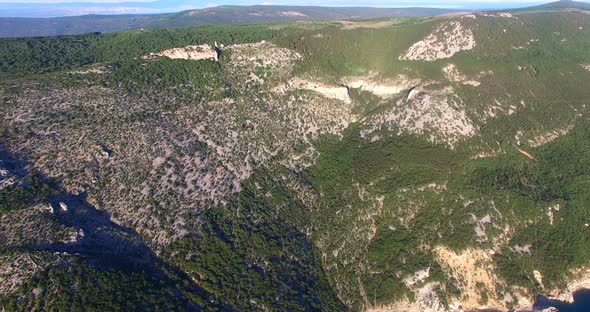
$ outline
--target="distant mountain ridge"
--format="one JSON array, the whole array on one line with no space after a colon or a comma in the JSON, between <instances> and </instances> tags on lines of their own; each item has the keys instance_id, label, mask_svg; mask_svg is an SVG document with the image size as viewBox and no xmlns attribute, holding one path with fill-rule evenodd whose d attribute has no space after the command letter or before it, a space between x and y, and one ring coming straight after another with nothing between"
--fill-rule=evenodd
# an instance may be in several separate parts
<instances>
[{"instance_id":1,"label":"distant mountain ridge","mask_svg":"<svg viewBox=\"0 0 590 312\"><path fill-rule=\"evenodd\" d=\"M557 1L541 5L528 7L519 9L514 9L509 11L533 11L554 10L574 9L583 10L590 10L590 3L581 2L579 1L565 0Z\"/></svg>"},{"instance_id":2,"label":"distant mountain ridge","mask_svg":"<svg viewBox=\"0 0 590 312\"><path fill-rule=\"evenodd\" d=\"M176 13L151 14L105 15L90 15L44 18L0 17L0 37L24 37L70 35L97 32L105 33L145 28L160 28L181 27L211 24L248 24L277 22L331 20L356 19L367 19L412 16L419 17L440 15L460 12L461 10L416 7L404 8L346 7L294 6L267 5L239 6L227 5L201 9L183 11ZM510 10L515 12L530 11L573 9L590 10L590 4L582 2L567 0L562 0L542 5Z\"/></svg>"},{"instance_id":3,"label":"distant mountain ridge","mask_svg":"<svg viewBox=\"0 0 590 312\"><path fill-rule=\"evenodd\" d=\"M360 7L328 7L306 6L282 6L258 5L256 6L221 6L203 9L182 11L177 13L173 13L146 15L90 15L50 18L0 18L0 37L20 37L66 35L78 34L94 32L113 32L133 29L179 27L209 24L240 24L310 20L372 19L377 18L411 16L432 16L457 12L457 10L430 8L382 8Z\"/></svg>"}]
</instances>

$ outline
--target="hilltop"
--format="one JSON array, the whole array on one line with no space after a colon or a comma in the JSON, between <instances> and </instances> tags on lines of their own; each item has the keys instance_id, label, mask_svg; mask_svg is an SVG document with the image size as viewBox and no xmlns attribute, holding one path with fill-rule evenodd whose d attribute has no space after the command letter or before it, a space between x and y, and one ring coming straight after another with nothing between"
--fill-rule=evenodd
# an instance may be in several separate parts
<instances>
[{"instance_id":1,"label":"hilltop","mask_svg":"<svg viewBox=\"0 0 590 312\"><path fill-rule=\"evenodd\" d=\"M529 7L521 9L515 11L541 11L562 10L570 10L574 9L581 10L590 10L590 3L576 1L570 0L561 0L537 6Z\"/></svg>"}]
</instances>

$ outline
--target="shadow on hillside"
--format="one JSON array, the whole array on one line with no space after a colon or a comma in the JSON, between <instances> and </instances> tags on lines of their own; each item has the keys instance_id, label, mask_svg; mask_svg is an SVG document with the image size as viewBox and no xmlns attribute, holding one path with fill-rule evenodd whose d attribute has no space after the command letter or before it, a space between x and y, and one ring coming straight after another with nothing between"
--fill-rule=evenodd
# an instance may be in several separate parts
<instances>
[{"instance_id":1,"label":"shadow on hillside","mask_svg":"<svg viewBox=\"0 0 590 312\"><path fill-rule=\"evenodd\" d=\"M105 211L99 211L86 202L86 194L74 195L66 193L58 193L50 197L49 202L56 210L54 217L60 223L69 227L81 229L84 233L76 242L68 243L56 243L28 247L33 250L44 250L54 252L66 252L84 257L97 266L107 268L112 267L131 270L156 271L160 261L144 243L137 233L130 229L121 226L111 221L109 213ZM67 211L59 211L62 204L67 205Z\"/></svg>"},{"instance_id":2,"label":"shadow on hillside","mask_svg":"<svg viewBox=\"0 0 590 312\"><path fill-rule=\"evenodd\" d=\"M189 277L178 269L162 260L146 245L142 239L134 230L118 225L112 221L108 212L96 209L86 201L86 194L73 195L62 190L58 183L38 173L28 169L23 156L9 153L0 142L0 165L24 181L27 175L35 175L42 181L51 186L52 191L48 198L41 201L42 204L51 204L56 212L51 216L55 222L74 228L82 230L83 234L75 242L62 242L37 245L21 245L14 248L26 251L43 251L55 253L65 253L84 259L92 265L101 270L113 269L128 272L144 272L160 280L164 284L172 288L177 295L182 294L177 287L182 280L183 289L208 300L209 296L207 292L191 281ZM193 305L189 303L186 310L198 310ZM20 186L27 188L26 183L21 183ZM59 206L67 207L65 212ZM44 233L37 233L42 237Z\"/></svg>"},{"instance_id":3,"label":"shadow on hillside","mask_svg":"<svg viewBox=\"0 0 590 312\"><path fill-rule=\"evenodd\" d=\"M543 295L538 295L533 306L534 311L540 311L552 307L556 308L560 312L586 312L590 311L590 289L578 289L573 295L574 302L572 303L560 301L558 300L550 299Z\"/></svg>"}]
</instances>

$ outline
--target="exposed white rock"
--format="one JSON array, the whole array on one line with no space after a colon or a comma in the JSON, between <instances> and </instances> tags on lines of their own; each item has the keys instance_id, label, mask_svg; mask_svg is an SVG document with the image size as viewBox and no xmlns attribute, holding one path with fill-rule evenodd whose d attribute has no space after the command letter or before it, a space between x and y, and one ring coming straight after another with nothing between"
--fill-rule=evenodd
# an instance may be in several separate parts
<instances>
[{"instance_id":1,"label":"exposed white rock","mask_svg":"<svg viewBox=\"0 0 590 312\"><path fill-rule=\"evenodd\" d=\"M377 129L384 126L393 131L427 136L432 143L445 143L452 148L454 144L463 139L474 135L478 132L478 128L468 116L464 108L462 100L456 96L453 88L449 86L443 88L426 85L421 85L411 90L406 98L400 100L387 111L368 120L367 124Z\"/></svg>"},{"instance_id":2,"label":"exposed white rock","mask_svg":"<svg viewBox=\"0 0 590 312\"><path fill-rule=\"evenodd\" d=\"M470 50L476 47L476 42L472 31L464 26L460 21L449 21L439 24L432 33L422 40L415 43L410 47L404 55L400 56L400 60L411 60L432 61L440 59L450 58L460 51Z\"/></svg>"},{"instance_id":3,"label":"exposed white rock","mask_svg":"<svg viewBox=\"0 0 590 312\"><path fill-rule=\"evenodd\" d=\"M110 73L111 69L106 66L93 66L95 67L88 68L70 72L70 73L75 74L83 75L94 74L103 74Z\"/></svg>"},{"instance_id":4,"label":"exposed white rock","mask_svg":"<svg viewBox=\"0 0 590 312\"><path fill-rule=\"evenodd\" d=\"M480 242L486 241L488 238L486 232L486 225L491 223L491 216L488 214L480 219L475 215L471 213L472 220L475 224L474 229L478 238L477 240Z\"/></svg>"},{"instance_id":5,"label":"exposed white rock","mask_svg":"<svg viewBox=\"0 0 590 312\"><path fill-rule=\"evenodd\" d=\"M260 66L269 66L275 68L280 68L286 65L290 65L293 61L303 58L299 53L284 48L280 48L270 42L262 41L261 42L241 44L227 46L226 49L232 51L231 59L230 61L232 66L240 68L249 67L253 65Z\"/></svg>"},{"instance_id":6,"label":"exposed white rock","mask_svg":"<svg viewBox=\"0 0 590 312\"><path fill-rule=\"evenodd\" d=\"M549 218L551 226L552 225L554 224L554 212L556 212L560 210L560 204L556 204L549 207L548 206L547 214Z\"/></svg>"},{"instance_id":7,"label":"exposed white rock","mask_svg":"<svg viewBox=\"0 0 590 312\"><path fill-rule=\"evenodd\" d=\"M359 21L361 20L352 21L348 20L344 21L339 21L340 24L342 24L342 29L346 29L371 28L375 29L389 27L398 23L400 23L398 21L391 19L393 20L381 20Z\"/></svg>"},{"instance_id":8,"label":"exposed white rock","mask_svg":"<svg viewBox=\"0 0 590 312\"><path fill-rule=\"evenodd\" d=\"M488 297L487 308L504 310L504 304L498 286L504 284L502 280L496 275L492 255L487 251L482 249L468 248L458 253L443 246L440 246L434 249L437 261L438 261L447 275L455 278L459 282L456 286L460 289L462 296L460 303L465 310L477 309L481 308L480 302L483 294L481 287L485 287Z\"/></svg>"},{"instance_id":9,"label":"exposed white rock","mask_svg":"<svg viewBox=\"0 0 590 312\"><path fill-rule=\"evenodd\" d=\"M321 82L315 81L309 79L297 77L291 80L284 86L280 86L276 91L281 92L288 90L306 90L315 92L319 93L324 96L324 97L341 101L350 104L351 102L347 87L343 86L328 85Z\"/></svg>"},{"instance_id":10,"label":"exposed white rock","mask_svg":"<svg viewBox=\"0 0 590 312\"><path fill-rule=\"evenodd\" d=\"M47 210L50 214L54 214L55 213L55 209L52 204L48 204L47 209Z\"/></svg>"},{"instance_id":11,"label":"exposed white rock","mask_svg":"<svg viewBox=\"0 0 590 312\"><path fill-rule=\"evenodd\" d=\"M491 13L487 12L481 12L483 13L479 13L479 15L487 17L493 17L497 18L499 17L508 18L512 18L516 19L517 17L510 13L506 12Z\"/></svg>"},{"instance_id":12,"label":"exposed white rock","mask_svg":"<svg viewBox=\"0 0 590 312\"><path fill-rule=\"evenodd\" d=\"M540 288L544 288L543 279L542 275L538 270L534 270L533 273L533 275L538 284L542 287Z\"/></svg>"},{"instance_id":13,"label":"exposed white rock","mask_svg":"<svg viewBox=\"0 0 590 312\"><path fill-rule=\"evenodd\" d=\"M442 69L445 76L449 81L466 85L470 85L476 87L482 84L479 81L470 79L470 78L461 73L456 66L457 65L452 64L448 64Z\"/></svg>"},{"instance_id":14,"label":"exposed white rock","mask_svg":"<svg viewBox=\"0 0 590 312\"><path fill-rule=\"evenodd\" d=\"M375 135L371 137L370 140L371 143L377 142L377 141L381 140L381 137L379 135Z\"/></svg>"},{"instance_id":15,"label":"exposed white rock","mask_svg":"<svg viewBox=\"0 0 590 312\"><path fill-rule=\"evenodd\" d=\"M211 46L207 44L202 44L200 45L191 45L184 47L168 49L157 53L151 53L143 57L145 60L154 59L160 57L167 57L173 59L201 60L208 60L218 61L218 55L216 50Z\"/></svg>"},{"instance_id":16,"label":"exposed white rock","mask_svg":"<svg viewBox=\"0 0 590 312\"><path fill-rule=\"evenodd\" d=\"M416 295L416 299L419 304L423 307L423 311L439 311L445 308L441 301L436 291L441 285L437 282L432 282L425 285L417 291Z\"/></svg>"},{"instance_id":17,"label":"exposed white rock","mask_svg":"<svg viewBox=\"0 0 590 312\"><path fill-rule=\"evenodd\" d=\"M110 152L104 149L101 149L100 153L100 157L104 159L108 159L110 156Z\"/></svg>"},{"instance_id":18,"label":"exposed white rock","mask_svg":"<svg viewBox=\"0 0 590 312\"><path fill-rule=\"evenodd\" d=\"M60 211L63 212L67 212L68 210L68 205L66 203L62 202L59 203Z\"/></svg>"},{"instance_id":19,"label":"exposed white rock","mask_svg":"<svg viewBox=\"0 0 590 312\"><path fill-rule=\"evenodd\" d=\"M580 268L570 271L572 278L566 281L566 287L555 288L546 295L549 297L558 300L571 303L574 302L573 293L578 290L583 289L590 289L590 268L586 267L580 267Z\"/></svg>"},{"instance_id":20,"label":"exposed white rock","mask_svg":"<svg viewBox=\"0 0 590 312\"><path fill-rule=\"evenodd\" d=\"M13 185L17 183L18 180L13 176L10 176L6 178L4 176L0 181L0 190L4 189Z\"/></svg>"},{"instance_id":21,"label":"exposed white rock","mask_svg":"<svg viewBox=\"0 0 590 312\"><path fill-rule=\"evenodd\" d=\"M293 17L307 17L307 15L297 11L282 11L278 13L282 16Z\"/></svg>"},{"instance_id":22,"label":"exposed white rock","mask_svg":"<svg viewBox=\"0 0 590 312\"><path fill-rule=\"evenodd\" d=\"M406 277L403 281L407 286L412 286L425 280L429 277L430 269L430 267L425 268L416 272L412 275Z\"/></svg>"},{"instance_id":23,"label":"exposed white rock","mask_svg":"<svg viewBox=\"0 0 590 312\"><path fill-rule=\"evenodd\" d=\"M493 150L483 151L482 151L475 155L470 158L472 159L482 159L487 158L498 157L496 156L506 153L501 149L491 149Z\"/></svg>"},{"instance_id":24,"label":"exposed white rock","mask_svg":"<svg viewBox=\"0 0 590 312\"><path fill-rule=\"evenodd\" d=\"M532 245L530 244L526 244L528 245L522 246L516 245L512 247L508 248L512 251L519 254L531 254L532 250L531 252Z\"/></svg>"},{"instance_id":25,"label":"exposed white rock","mask_svg":"<svg viewBox=\"0 0 590 312\"><path fill-rule=\"evenodd\" d=\"M414 289L414 300L413 302L406 298L394 303L388 305L372 306L365 309L368 312L387 312L410 311L435 312L441 312L447 310L438 296L437 291L440 287L439 282L432 282L426 284L420 288Z\"/></svg>"},{"instance_id":26,"label":"exposed white rock","mask_svg":"<svg viewBox=\"0 0 590 312\"><path fill-rule=\"evenodd\" d=\"M416 79L412 79L404 75L398 75L396 78L380 80L373 77L348 77L343 80L343 84L351 88L370 92L379 97L384 98L389 98L393 96L398 95L404 91L419 84L420 80Z\"/></svg>"},{"instance_id":27,"label":"exposed white rock","mask_svg":"<svg viewBox=\"0 0 590 312\"><path fill-rule=\"evenodd\" d=\"M529 145L532 147L538 147L549 143L552 142L558 138L569 133L573 128L573 125L560 129L556 129L547 133L541 134L534 137L528 140Z\"/></svg>"}]
</instances>

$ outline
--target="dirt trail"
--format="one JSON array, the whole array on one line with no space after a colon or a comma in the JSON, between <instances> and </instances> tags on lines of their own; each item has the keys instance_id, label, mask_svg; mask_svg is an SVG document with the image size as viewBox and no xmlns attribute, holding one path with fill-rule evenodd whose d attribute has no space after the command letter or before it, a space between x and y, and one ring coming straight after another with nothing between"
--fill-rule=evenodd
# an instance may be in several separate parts
<instances>
[{"instance_id":1,"label":"dirt trail","mask_svg":"<svg viewBox=\"0 0 590 312\"><path fill-rule=\"evenodd\" d=\"M528 158L534 161L537 161L538 159L526 151L522 149L517 147L516 149L522 154Z\"/></svg>"}]
</instances>

